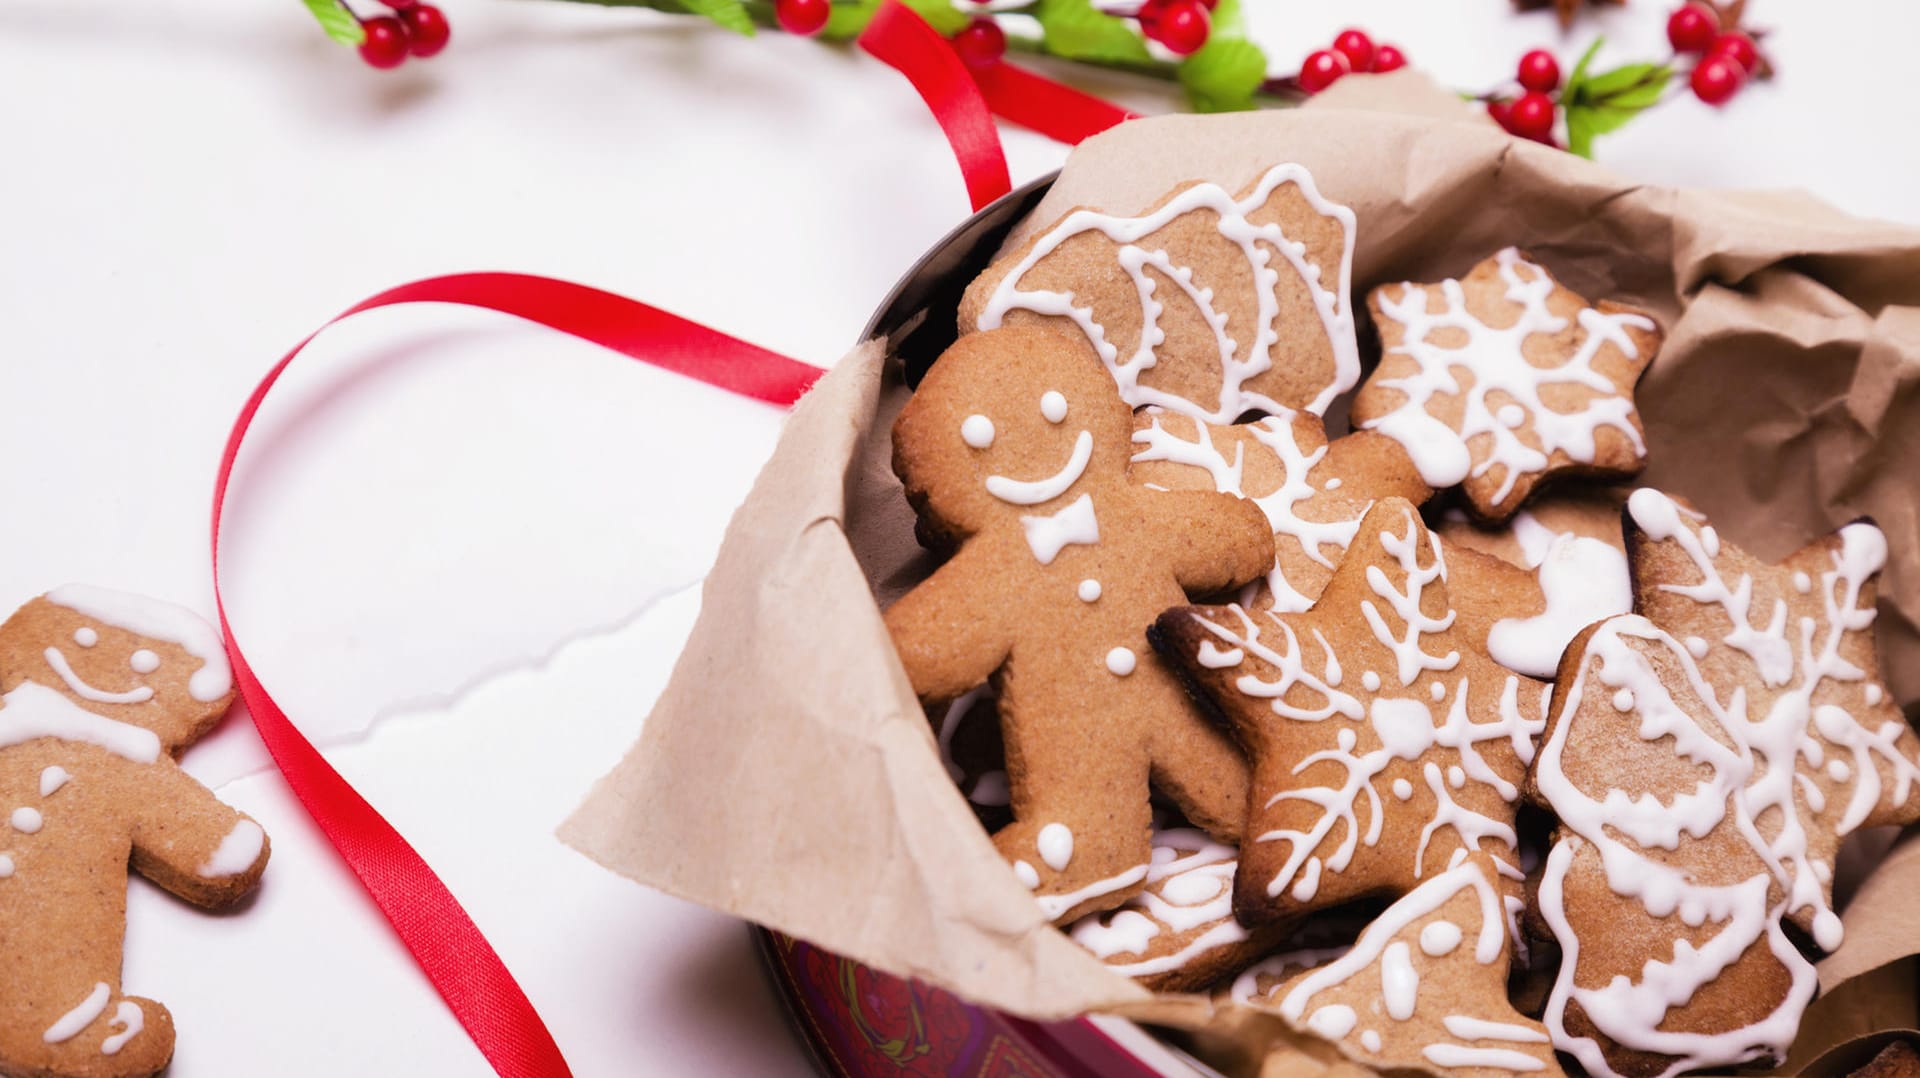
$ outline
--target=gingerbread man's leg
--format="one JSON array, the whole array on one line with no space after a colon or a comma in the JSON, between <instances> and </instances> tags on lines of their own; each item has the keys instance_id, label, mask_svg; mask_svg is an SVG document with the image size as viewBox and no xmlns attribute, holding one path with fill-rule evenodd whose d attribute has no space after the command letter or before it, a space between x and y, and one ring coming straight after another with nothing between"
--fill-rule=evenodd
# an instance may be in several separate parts
<instances>
[{"instance_id":1,"label":"gingerbread man's leg","mask_svg":"<svg viewBox=\"0 0 1920 1078\"><path fill-rule=\"evenodd\" d=\"M1231 737L1223 728L1201 717L1197 708L1159 654L1152 652L1135 673L1142 691L1149 692L1163 720L1154 726L1152 745L1152 785L1176 803L1190 822L1224 843L1240 844L1248 814L1249 763Z\"/></svg>"},{"instance_id":2,"label":"gingerbread man's leg","mask_svg":"<svg viewBox=\"0 0 1920 1078\"><path fill-rule=\"evenodd\" d=\"M1074 693L1069 685L1028 686L1034 693L1024 693L1014 686L1003 687L1003 698L1013 705L1003 715L1007 770L1015 822L995 833L994 842L1020 879L1034 890L1044 911L1057 922L1116 906L1141 889L1151 857L1148 749L1127 722L1104 723L1086 710L1090 702L1098 707L1099 695Z\"/></svg>"},{"instance_id":3,"label":"gingerbread man's leg","mask_svg":"<svg viewBox=\"0 0 1920 1078\"><path fill-rule=\"evenodd\" d=\"M62 991L48 985L44 996L34 993L41 1005L31 1024L34 1030L0 1047L0 1073L35 1075L74 1075L89 1078L148 1078L166 1068L172 1058L176 1038L172 1018L166 1008L150 999L122 996L111 982L97 980L90 986L75 980Z\"/></svg>"}]
</instances>

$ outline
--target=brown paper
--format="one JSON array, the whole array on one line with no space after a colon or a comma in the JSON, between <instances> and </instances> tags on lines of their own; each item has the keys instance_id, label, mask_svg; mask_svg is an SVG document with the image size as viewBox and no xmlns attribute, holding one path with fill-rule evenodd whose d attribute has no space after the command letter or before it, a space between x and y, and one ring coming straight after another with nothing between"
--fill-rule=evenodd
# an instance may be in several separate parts
<instances>
[{"instance_id":1,"label":"brown paper","mask_svg":"<svg viewBox=\"0 0 1920 1078\"><path fill-rule=\"evenodd\" d=\"M850 353L797 408L766 470L734 520L705 588L702 616L637 745L563 828L562 838L609 867L663 891L778 929L895 974L916 976L993 1007L1040 1020L1100 1009L1182 1029L1230 1074L1364 1074L1334 1049L1270 1017L1192 997L1152 997L1053 930L1002 862L941 766L928 724L892 652L879 610L932 567L912 539L912 515L888 466L888 428L907 391L877 342ZM1565 153L1511 139L1410 75L1362 81L1306 110L1134 121L1078 147L1047 199L1009 243L1077 204L1135 213L1181 182L1205 178L1236 190L1278 160L1306 164L1323 193L1357 212L1354 297L1381 281L1456 275L1504 244L1523 245L1574 289L1651 309L1670 336L1639 392L1651 455L1645 481L1693 498L1729 538L1773 558L1863 514L1875 516L1892 540L1879 624L1888 683L1911 712L1920 692L1920 257L1920 230L1847 217L1803 194L1698 192L1639 185ZM1920 949L1920 841L1899 845L1846 909L1847 944L1822 965L1822 984L1837 999L1852 981ZM1920 1023L1909 963L1876 980L1873 1028L1835 1025L1847 1038Z\"/></svg>"}]
</instances>

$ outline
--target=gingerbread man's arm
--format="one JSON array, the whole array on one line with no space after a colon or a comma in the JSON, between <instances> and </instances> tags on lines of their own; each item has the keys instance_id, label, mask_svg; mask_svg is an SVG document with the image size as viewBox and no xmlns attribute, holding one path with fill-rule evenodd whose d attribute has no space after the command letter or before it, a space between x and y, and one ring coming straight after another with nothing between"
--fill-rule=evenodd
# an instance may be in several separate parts
<instances>
[{"instance_id":1,"label":"gingerbread man's arm","mask_svg":"<svg viewBox=\"0 0 1920 1078\"><path fill-rule=\"evenodd\" d=\"M1143 491L1155 521L1155 533L1161 537L1161 553L1179 583L1190 595L1203 596L1240 586L1266 574L1273 566L1275 553L1272 525L1255 503L1232 495L1201 491Z\"/></svg>"},{"instance_id":2,"label":"gingerbread man's arm","mask_svg":"<svg viewBox=\"0 0 1920 1078\"><path fill-rule=\"evenodd\" d=\"M986 682L1004 663L1012 646L1005 611L1012 598L995 585L995 575L977 544L963 547L957 555L886 610L885 620L903 666L917 696L927 704L948 702Z\"/></svg>"},{"instance_id":3,"label":"gingerbread man's arm","mask_svg":"<svg viewBox=\"0 0 1920 1078\"><path fill-rule=\"evenodd\" d=\"M170 759L164 758L140 769L143 787L132 830L134 868L159 886L186 901L207 908L217 908L238 900L256 888L270 855L270 843L257 823L224 803Z\"/></svg>"}]
</instances>

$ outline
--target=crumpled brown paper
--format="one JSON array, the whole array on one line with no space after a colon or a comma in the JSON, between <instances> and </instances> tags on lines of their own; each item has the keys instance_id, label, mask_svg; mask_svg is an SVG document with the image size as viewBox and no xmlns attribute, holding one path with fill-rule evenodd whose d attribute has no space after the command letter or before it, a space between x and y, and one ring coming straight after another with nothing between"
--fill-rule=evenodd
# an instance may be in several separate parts
<instances>
[{"instance_id":1,"label":"crumpled brown paper","mask_svg":"<svg viewBox=\"0 0 1920 1078\"><path fill-rule=\"evenodd\" d=\"M879 610L931 569L889 464L889 425L908 393L879 341L854 350L798 407L753 492L737 514L706 584L701 618L637 745L562 829L562 838L605 865L657 889L775 928L895 974L919 977L982 1003L1040 1020L1103 1009L1188 1031L1198 1049L1232 1074L1366 1074L1332 1048L1269 1016L1192 997L1155 997L1100 965L1048 924L1005 866L940 764L929 725L892 652ZM1136 213L1181 181L1205 178L1236 190L1278 160L1306 164L1323 193L1354 208L1360 224L1354 267L1355 299L1377 282L1456 275L1503 244L1523 245L1574 289L1651 309L1669 340L1638 391L1651 455L1644 481L1689 496L1742 545L1773 558L1863 514L1875 517L1892 540L1879 624L1888 683L1912 714L1920 690L1920 230L1848 217L1804 194L1683 191L1634 183L1571 155L1508 138L1411 75L1348 80L1307 110L1134 121L1078 147L1046 200L1009 243L1077 204ZM1848 942L1820 967L1827 995L1811 1011L1789 1073L1844 1074L1892 1030L1920 1026L1912 956L1920 946L1920 840L1897 845L1844 911Z\"/></svg>"}]
</instances>

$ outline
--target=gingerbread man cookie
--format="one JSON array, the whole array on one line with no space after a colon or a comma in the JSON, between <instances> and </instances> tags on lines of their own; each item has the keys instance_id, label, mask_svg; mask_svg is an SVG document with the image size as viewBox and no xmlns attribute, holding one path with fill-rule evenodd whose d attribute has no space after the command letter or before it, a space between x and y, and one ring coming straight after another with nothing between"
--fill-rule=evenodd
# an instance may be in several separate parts
<instances>
[{"instance_id":1,"label":"gingerbread man cookie","mask_svg":"<svg viewBox=\"0 0 1920 1078\"><path fill-rule=\"evenodd\" d=\"M1875 580L1887 557L1885 537L1871 523L1854 523L1771 566L1725 542L1700 515L1658 491L1642 488L1627 501L1627 541L1634 572L1636 612L1594 625L1567 650L1551 709L1551 724L1529 779L1530 794L1559 820L1539 889L1539 912L1564 954L1545 1017L1557 1045L1595 1075L1661 1075L1785 1055L1816 985L1813 968L1781 926L1789 920L1823 950L1838 947L1844 934L1832 904L1833 865L1841 838L1862 827L1920 820L1920 744L1880 682L1873 638Z\"/></svg>"},{"instance_id":2,"label":"gingerbread man cookie","mask_svg":"<svg viewBox=\"0 0 1920 1078\"><path fill-rule=\"evenodd\" d=\"M1490 856L1457 850L1451 867L1425 881L1383 911L1353 945L1284 980L1276 981L1287 965L1253 967L1234 982L1233 997L1243 1003L1272 1008L1290 1020L1342 1044L1350 1055L1376 1068L1419 1067L1462 1078L1490 1078L1515 1074L1562 1074L1544 1026L1514 1010L1506 996L1512 926L1508 911L1517 889Z\"/></svg>"},{"instance_id":3,"label":"gingerbread man cookie","mask_svg":"<svg viewBox=\"0 0 1920 1078\"><path fill-rule=\"evenodd\" d=\"M1234 906L1243 923L1263 924L1362 897L1399 894L1446 868L1455 849L1490 849L1510 865L1517 842L1513 816L1535 736L1543 726L1544 685L1502 669L1472 644L1485 628L1467 624L1449 602L1444 560L1413 506L1402 499L1385 499L1363 517L1352 545L1312 609L1301 614L1252 613L1236 606L1170 609L1156 624L1153 639L1225 716L1254 765L1248 821Z\"/></svg>"},{"instance_id":4,"label":"gingerbread man cookie","mask_svg":"<svg viewBox=\"0 0 1920 1078\"><path fill-rule=\"evenodd\" d=\"M1512 515L1540 483L1567 473L1621 478L1638 472L1645 458L1644 430L1632 398L1632 389L1660 346L1660 330L1644 313L1606 301L1592 306L1516 249L1508 248L1476 266L1466 278L1432 285L1400 284L1375 288L1368 301L1384 347L1380 364L1355 396L1351 414L1356 428L1376 430L1402 442L1427 482L1438 490L1460 485L1472 513L1496 522Z\"/></svg>"},{"instance_id":5,"label":"gingerbread man cookie","mask_svg":"<svg viewBox=\"0 0 1920 1078\"><path fill-rule=\"evenodd\" d=\"M1184 416L1150 411L1137 416L1132 476L1143 484L1170 489L1212 489L1252 500L1268 518L1275 538L1275 563L1262 581L1242 593L1239 604L1250 610L1303 611L1317 598L1369 507L1380 498L1401 497L1418 504L1432 494L1399 444L1383 435L1365 431L1329 442L1319 416L1304 412L1229 426L1214 425Z\"/></svg>"},{"instance_id":6,"label":"gingerbread man cookie","mask_svg":"<svg viewBox=\"0 0 1920 1078\"><path fill-rule=\"evenodd\" d=\"M1055 921L1114 906L1141 888L1150 868L1150 783L1177 804L1188 819L1225 841L1237 841L1245 807L1247 767L1229 738L1203 717L1146 641L1145 630L1161 611L1200 595L1246 584L1269 568L1274 553L1267 521L1251 503L1211 492L1153 492L1128 480L1132 414L1085 343L1042 329L1025 327L964 336L936 362L894 425L894 466L927 531L957 550L949 561L889 608L885 617L907 676L923 702L936 708L991 679L998 694L1014 823L994 835L997 846Z\"/></svg>"},{"instance_id":7,"label":"gingerbread man cookie","mask_svg":"<svg viewBox=\"0 0 1920 1078\"><path fill-rule=\"evenodd\" d=\"M0 810L8 814L0 833L0 1062L0 1074L38 1078L143 1078L167 1067L175 1045L171 1014L158 1003L122 994L121 972L128 867L188 902L211 909L230 905L255 889L270 854L265 832L182 771L173 757L212 728L234 698L230 672L218 634L197 616L171 604L88 586L68 585L27 603L0 627Z\"/></svg>"},{"instance_id":8,"label":"gingerbread man cookie","mask_svg":"<svg viewBox=\"0 0 1920 1078\"><path fill-rule=\"evenodd\" d=\"M959 308L960 333L1021 325L1043 325L1085 340L1098 352L1130 406L1152 405L1224 425L1250 412L1283 414L1302 409L1319 413L1358 381L1359 363L1349 289L1355 228L1353 211L1321 197L1309 174L1296 164L1272 166L1238 198L1212 182L1182 186L1140 216L1122 216L1078 208L988 268L968 289Z\"/></svg>"}]
</instances>

